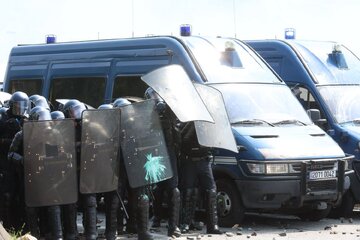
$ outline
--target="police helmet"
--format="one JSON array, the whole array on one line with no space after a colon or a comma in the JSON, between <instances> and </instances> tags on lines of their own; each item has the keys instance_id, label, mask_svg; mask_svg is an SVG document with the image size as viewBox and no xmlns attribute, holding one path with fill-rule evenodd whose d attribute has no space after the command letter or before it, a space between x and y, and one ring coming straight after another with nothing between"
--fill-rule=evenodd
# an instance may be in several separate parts
<instances>
[{"instance_id":1,"label":"police helmet","mask_svg":"<svg viewBox=\"0 0 360 240\"><path fill-rule=\"evenodd\" d=\"M32 108L36 106L35 103L41 96L37 94L32 94L34 95L29 96L30 107Z\"/></svg>"},{"instance_id":2,"label":"police helmet","mask_svg":"<svg viewBox=\"0 0 360 240\"><path fill-rule=\"evenodd\" d=\"M144 98L147 99L155 99L157 103L158 102L164 102L164 101L160 96L153 88L149 87L150 88L147 88L144 94Z\"/></svg>"},{"instance_id":3,"label":"police helmet","mask_svg":"<svg viewBox=\"0 0 360 240\"><path fill-rule=\"evenodd\" d=\"M65 116L63 112L57 110L52 112L51 113L51 117L53 120L58 119L65 119Z\"/></svg>"},{"instance_id":4,"label":"police helmet","mask_svg":"<svg viewBox=\"0 0 360 240\"><path fill-rule=\"evenodd\" d=\"M46 108L41 106L36 106L30 110L29 116L29 120L50 120L52 119L51 116L49 109Z\"/></svg>"},{"instance_id":5,"label":"police helmet","mask_svg":"<svg viewBox=\"0 0 360 240\"><path fill-rule=\"evenodd\" d=\"M99 106L98 109L112 109L113 107L113 105L111 104L103 104Z\"/></svg>"},{"instance_id":6,"label":"police helmet","mask_svg":"<svg viewBox=\"0 0 360 240\"><path fill-rule=\"evenodd\" d=\"M124 106L132 104L131 103L131 102L124 98L117 98L113 103L113 107L115 108L119 108Z\"/></svg>"},{"instance_id":7,"label":"police helmet","mask_svg":"<svg viewBox=\"0 0 360 240\"><path fill-rule=\"evenodd\" d=\"M26 116L27 112L28 114L29 106L29 98L27 94L23 92L19 91L13 93L9 101L9 108L11 113L16 116Z\"/></svg>"},{"instance_id":8,"label":"police helmet","mask_svg":"<svg viewBox=\"0 0 360 240\"><path fill-rule=\"evenodd\" d=\"M41 106L50 110L50 107L48 102L45 97L44 97L40 95L34 94L36 95L33 95L29 97L30 103L30 107L32 108L36 106Z\"/></svg>"},{"instance_id":9,"label":"police helmet","mask_svg":"<svg viewBox=\"0 0 360 240\"><path fill-rule=\"evenodd\" d=\"M76 99L72 99L68 101L67 101L64 106L63 108L63 112L66 118L81 119L82 112L85 110L86 110L86 108L85 104Z\"/></svg>"}]
</instances>

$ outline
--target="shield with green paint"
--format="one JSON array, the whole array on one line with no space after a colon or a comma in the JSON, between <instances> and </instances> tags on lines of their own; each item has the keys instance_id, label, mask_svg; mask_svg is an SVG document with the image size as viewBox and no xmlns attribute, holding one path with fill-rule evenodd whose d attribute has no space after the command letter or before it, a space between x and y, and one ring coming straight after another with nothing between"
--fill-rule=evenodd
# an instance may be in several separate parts
<instances>
[{"instance_id":1,"label":"shield with green paint","mask_svg":"<svg viewBox=\"0 0 360 240\"><path fill-rule=\"evenodd\" d=\"M121 143L123 158L129 181L130 186L134 188L152 184L171 178L173 174L165 141L163 132L157 111L155 111L155 100L149 100L125 106L121 108L121 133L122 131Z\"/></svg>"}]
</instances>

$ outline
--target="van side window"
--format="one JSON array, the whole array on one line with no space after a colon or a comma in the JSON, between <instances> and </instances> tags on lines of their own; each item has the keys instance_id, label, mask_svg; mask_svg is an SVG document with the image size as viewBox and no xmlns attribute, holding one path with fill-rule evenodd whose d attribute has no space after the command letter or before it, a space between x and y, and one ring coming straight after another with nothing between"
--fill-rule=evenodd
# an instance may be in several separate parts
<instances>
[{"instance_id":1,"label":"van side window","mask_svg":"<svg viewBox=\"0 0 360 240\"><path fill-rule=\"evenodd\" d=\"M291 90L294 95L299 101L305 110L312 109L319 109L318 105L315 100L313 96L309 90L303 86L297 85L293 86L290 86Z\"/></svg>"},{"instance_id":2,"label":"van side window","mask_svg":"<svg viewBox=\"0 0 360 240\"><path fill-rule=\"evenodd\" d=\"M114 83L112 96L113 100L120 97L129 97L131 100L131 97L135 97L134 100L139 99L144 97L144 93L146 90L148 86L141 80L140 76L119 76L115 79Z\"/></svg>"},{"instance_id":3,"label":"van side window","mask_svg":"<svg viewBox=\"0 0 360 240\"><path fill-rule=\"evenodd\" d=\"M102 77L72 77L70 78L56 78L52 79L50 90L49 100L54 104L56 99L77 99L95 108L96 108L104 102L105 89L106 83L106 78Z\"/></svg>"},{"instance_id":4,"label":"van side window","mask_svg":"<svg viewBox=\"0 0 360 240\"><path fill-rule=\"evenodd\" d=\"M34 94L41 94L42 82L42 80L40 79L18 79L16 80L11 80L9 86L8 91L9 93L13 93L17 91L21 91L26 93L30 96Z\"/></svg>"}]
</instances>

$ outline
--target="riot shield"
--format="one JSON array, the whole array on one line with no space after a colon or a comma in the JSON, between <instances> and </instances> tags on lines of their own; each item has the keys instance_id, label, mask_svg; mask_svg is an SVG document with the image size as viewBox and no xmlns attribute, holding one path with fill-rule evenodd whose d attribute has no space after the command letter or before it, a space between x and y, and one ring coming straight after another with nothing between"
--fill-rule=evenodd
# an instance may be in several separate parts
<instances>
[{"instance_id":1,"label":"riot shield","mask_svg":"<svg viewBox=\"0 0 360 240\"><path fill-rule=\"evenodd\" d=\"M172 65L157 69L141 77L142 80L156 91L164 100L169 106L181 122L185 122L197 120L212 122L214 121L204 103L195 89L190 78L188 76L184 69L179 65Z\"/></svg>"},{"instance_id":2,"label":"riot shield","mask_svg":"<svg viewBox=\"0 0 360 240\"><path fill-rule=\"evenodd\" d=\"M118 171L119 163L118 159L120 130L120 109L100 109L96 110L87 110L82 113L81 149L80 172L80 193L96 193L112 191L117 189L118 183Z\"/></svg>"},{"instance_id":3,"label":"riot shield","mask_svg":"<svg viewBox=\"0 0 360 240\"><path fill-rule=\"evenodd\" d=\"M125 106L121 108L121 124L122 134L121 146L124 159L124 163L127 173L130 186L134 188L159 182L172 177L173 173L170 162L169 156L167 150L161 125L158 114L155 110L155 100L149 100Z\"/></svg>"},{"instance_id":4,"label":"riot shield","mask_svg":"<svg viewBox=\"0 0 360 240\"><path fill-rule=\"evenodd\" d=\"M238 152L236 143L232 131L226 110L222 95L217 89L201 84L194 84L196 89L205 103L212 116L216 123L212 123L200 121L195 121L195 127L199 144L205 146L210 147L214 147L218 148L227 149L234 152Z\"/></svg>"},{"instance_id":5,"label":"riot shield","mask_svg":"<svg viewBox=\"0 0 360 240\"><path fill-rule=\"evenodd\" d=\"M73 120L69 119L64 120L42 121L25 122L23 127L24 145L24 167L25 189L25 201L27 206L34 207L76 203L78 192L77 185L77 169L75 147L75 130Z\"/></svg>"}]
</instances>

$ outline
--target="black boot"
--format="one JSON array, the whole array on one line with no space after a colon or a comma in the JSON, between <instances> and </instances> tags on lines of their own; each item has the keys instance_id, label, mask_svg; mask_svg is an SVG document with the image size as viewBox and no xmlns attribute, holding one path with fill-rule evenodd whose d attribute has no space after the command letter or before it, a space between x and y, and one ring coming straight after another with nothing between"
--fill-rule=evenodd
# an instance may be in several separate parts
<instances>
[{"instance_id":1,"label":"black boot","mask_svg":"<svg viewBox=\"0 0 360 240\"><path fill-rule=\"evenodd\" d=\"M107 240L112 240L116 239L116 233L118 222L117 224L117 219L119 204L119 200L117 195L115 191L111 192L109 192L105 194L105 207L106 223L105 221L106 227L105 232L105 236Z\"/></svg>"},{"instance_id":2,"label":"black boot","mask_svg":"<svg viewBox=\"0 0 360 240\"><path fill-rule=\"evenodd\" d=\"M168 223L169 224L168 229L168 236L172 236L179 237L181 236L181 232L178 226L179 224L180 204L180 192L178 188L173 188L169 193L169 199L168 204L170 213Z\"/></svg>"},{"instance_id":3,"label":"black boot","mask_svg":"<svg viewBox=\"0 0 360 240\"><path fill-rule=\"evenodd\" d=\"M194 187L193 192L191 199L192 204L191 211L191 219L189 227L189 230L200 231L202 231L202 227L200 223L200 222L195 221L195 214L196 208L199 198L199 189Z\"/></svg>"},{"instance_id":4,"label":"black boot","mask_svg":"<svg viewBox=\"0 0 360 240\"><path fill-rule=\"evenodd\" d=\"M98 234L97 233L97 220L96 222L97 213L96 206L97 208L96 199L96 194L85 194L84 196L85 200L84 213L84 233L86 240L96 240Z\"/></svg>"},{"instance_id":5,"label":"black boot","mask_svg":"<svg viewBox=\"0 0 360 240\"><path fill-rule=\"evenodd\" d=\"M207 233L210 234L222 234L222 232L223 231L219 230L217 223L218 224L217 208L216 199L216 189L209 189L211 190L206 190L207 210Z\"/></svg>"},{"instance_id":6,"label":"black boot","mask_svg":"<svg viewBox=\"0 0 360 240\"><path fill-rule=\"evenodd\" d=\"M26 207L26 222L29 229L31 235L37 238L41 237L40 236L39 222L38 213L38 209L34 207Z\"/></svg>"},{"instance_id":7,"label":"black boot","mask_svg":"<svg viewBox=\"0 0 360 240\"><path fill-rule=\"evenodd\" d=\"M77 224L77 209L76 204L69 204L63 206L64 213L63 214L64 234L64 238L67 240L74 240L78 237Z\"/></svg>"},{"instance_id":8,"label":"black boot","mask_svg":"<svg viewBox=\"0 0 360 240\"><path fill-rule=\"evenodd\" d=\"M61 220L61 213L60 206L49 206L47 209L48 219L47 217L49 229L51 237L51 239L56 240L62 240L63 238L63 234Z\"/></svg>"},{"instance_id":9,"label":"black boot","mask_svg":"<svg viewBox=\"0 0 360 240\"><path fill-rule=\"evenodd\" d=\"M161 190L158 186L157 188L153 190L154 197L153 206L153 213L152 226L153 228L157 228L161 226L161 217L162 203L163 197L162 199L163 194L162 189Z\"/></svg>"},{"instance_id":10,"label":"black boot","mask_svg":"<svg viewBox=\"0 0 360 240\"><path fill-rule=\"evenodd\" d=\"M149 202L148 198L146 194L142 194L138 197L137 204L137 224L138 236L138 240L153 240L154 238L148 230L149 216Z\"/></svg>"},{"instance_id":11,"label":"black boot","mask_svg":"<svg viewBox=\"0 0 360 240\"><path fill-rule=\"evenodd\" d=\"M137 198L138 197L134 196L134 193L130 193L129 195L128 208L126 208L130 211L128 212L129 216L129 219L127 219L126 226L126 233L135 234L137 233Z\"/></svg>"},{"instance_id":12,"label":"black boot","mask_svg":"<svg viewBox=\"0 0 360 240\"><path fill-rule=\"evenodd\" d=\"M189 227L193 218L194 214L193 215L194 211L193 212L195 202L193 201L194 196L193 196L195 192L193 188L189 189L185 189L185 192L183 197L182 212L181 221L182 219L181 229L181 233L188 233L189 231Z\"/></svg>"}]
</instances>

